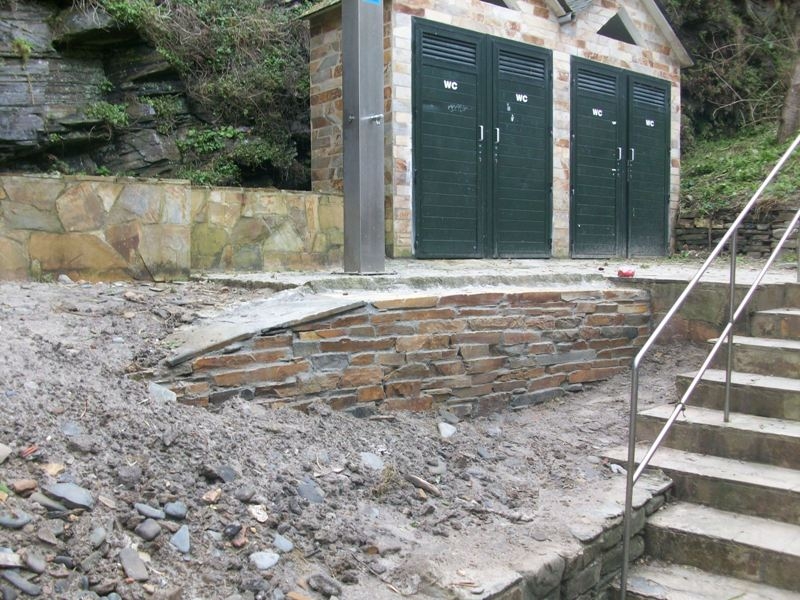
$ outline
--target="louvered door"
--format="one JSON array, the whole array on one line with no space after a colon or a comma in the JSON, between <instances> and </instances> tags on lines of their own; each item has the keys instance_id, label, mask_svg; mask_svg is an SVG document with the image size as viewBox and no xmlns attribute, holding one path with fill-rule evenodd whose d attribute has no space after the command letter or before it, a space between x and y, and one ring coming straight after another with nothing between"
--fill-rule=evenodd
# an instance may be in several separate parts
<instances>
[{"instance_id":1,"label":"louvered door","mask_svg":"<svg viewBox=\"0 0 800 600\"><path fill-rule=\"evenodd\" d=\"M415 29L416 52L414 90L414 177L416 252L418 257L478 257L483 255L485 208L482 200L485 181L481 166L483 160L479 125L481 116L485 111L485 96L479 91L480 37L465 33L457 35L450 31L432 27Z\"/></svg>"},{"instance_id":2,"label":"louvered door","mask_svg":"<svg viewBox=\"0 0 800 600\"><path fill-rule=\"evenodd\" d=\"M551 221L552 141L551 127L552 103L550 52L418 19L414 23L413 111L413 134L415 253L422 258L505 256L531 257L550 256Z\"/></svg>"},{"instance_id":3,"label":"louvered door","mask_svg":"<svg viewBox=\"0 0 800 600\"><path fill-rule=\"evenodd\" d=\"M551 130L552 109L549 55L526 46L495 41L493 49L494 77L493 91L492 170L492 227L494 255L506 257L544 257L550 255L552 155Z\"/></svg>"},{"instance_id":4,"label":"louvered door","mask_svg":"<svg viewBox=\"0 0 800 600\"><path fill-rule=\"evenodd\" d=\"M670 104L669 86L665 82L639 76L632 76L629 85L629 104L628 127L629 147L627 160L628 200L628 256L646 256L663 255L668 249L668 214L670 163L669 158Z\"/></svg>"}]
</instances>

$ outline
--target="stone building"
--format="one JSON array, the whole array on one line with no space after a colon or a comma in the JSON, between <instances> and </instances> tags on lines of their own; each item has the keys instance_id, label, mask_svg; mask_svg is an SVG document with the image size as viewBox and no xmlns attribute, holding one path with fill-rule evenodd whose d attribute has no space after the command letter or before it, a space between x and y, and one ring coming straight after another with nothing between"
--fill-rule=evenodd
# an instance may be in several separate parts
<instances>
[{"instance_id":1,"label":"stone building","mask_svg":"<svg viewBox=\"0 0 800 600\"><path fill-rule=\"evenodd\" d=\"M669 250L679 188L680 68L691 64L690 57L655 0L384 0L385 198L387 256L399 257L588 257L662 255ZM311 63L312 188L316 191L342 191L342 111L341 0L322 0L305 14L311 25Z\"/></svg>"}]
</instances>

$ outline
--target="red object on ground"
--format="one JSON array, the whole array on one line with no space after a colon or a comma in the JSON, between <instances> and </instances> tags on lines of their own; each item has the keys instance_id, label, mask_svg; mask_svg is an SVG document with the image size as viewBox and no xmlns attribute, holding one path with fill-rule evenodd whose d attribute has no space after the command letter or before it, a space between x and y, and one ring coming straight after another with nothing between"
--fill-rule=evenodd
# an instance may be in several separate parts
<instances>
[{"instance_id":1,"label":"red object on ground","mask_svg":"<svg viewBox=\"0 0 800 600\"><path fill-rule=\"evenodd\" d=\"M620 268L617 273L618 277L629 278L634 277L636 271L632 268Z\"/></svg>"}]
</instances>

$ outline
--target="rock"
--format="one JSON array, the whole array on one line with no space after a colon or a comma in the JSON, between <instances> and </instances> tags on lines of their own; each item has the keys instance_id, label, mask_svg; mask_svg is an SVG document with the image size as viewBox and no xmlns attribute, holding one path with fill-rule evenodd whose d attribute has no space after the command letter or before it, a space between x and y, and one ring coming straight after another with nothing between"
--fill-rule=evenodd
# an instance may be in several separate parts
<instances>
[{"instance_id":1,"label":"rock","mask_svg":"<svg viewBox=\"0 0 800 600\"><path fill-rule=\"evenodd\" d=\"M0 526L10 529L20 529L32 521L32 516L20 510L13 510L0 510Z\"/></svg>"},{"instance_id":2,"label":"rock","mask_svg":"<svg viewBox=\"0 0 800 600\"><path fill-rule=\"evenodd\" d=\"M73 421L65 421L61 427L61 431L65 436L69 437L81 435L84 433L83 429L81 425Z\"/></svg>"},{"instance_id":3,"label":"rock","mask_svg":"<svg viewBox=\"0 0 800 600\"><path fill-rule=\"evenodd\" d=\"M37 530L37 538L41 541L49 545L54 546L58 545L58 541L52 530L48 527L43 527Z\"/></svg>"},{"instance_id":4,"label":"rock","mask_svg":"<svg viewBox=\"0 0 800 600\"><path fill-rule=\"evenodd\" d=\"M68 508L64 505L38 492L34 492L29 496L29 500L39 504L49 511L56 512L67 512Z\"/></svg>"},{"instance_id":5,"label":"rock","mask_svg":"<svg viewBox=\"0 0 800 600\"><path fill-rule=\"evenodd\" d=\"M64 274L60 274L57 279L58 284L63 284L67 285L69 284L73 284L74 282L68 275Z\"/></svg>"},{"instance_id":6,"label":"rock","mask_svg":"<svg viewBox=\"0 0 800 600\"><path fill-rule=\"evenodd\" d=\"M148 385L148 393L151 400L155 402L164 403L174 403L178 397L175 393L164 386L151 382Z\"/></svg>"},{"instance_id":7,"label":"rock","mask_svg":"<svg viewBox=\"0 0 800 600\"><path fill-rule=\"evenodd\" d=\"M239 534L242 529L242 525L239 523L230 523L224 527L222 534L225 538L229 539L233 539Z\"/></svg>"},{"instance_id":8,"label":"rock","mask_svg":"<svg viewBox=\"0 0 800 600\"><path fill-rule=\"evenodd\" d=\"M81 508L89 510L93 508L95 503L94 499L89 491L73 483L57 483L45 488L45 492L49 495L61 501L67 506L71 508Z\"/></svg>"},{"instance_id":9,"label":"rock","mask_svg":"<svg viewBox=\"0 0 800 600\"><path fill-rule=\"evenodd\" d=\"M438 423L438 428L440 435L444 438L448 438L453 436L457 431L455 427L449 423L443 422Z\"/></svg>"},{"instance_id":10,"label":"rock","mask_svg":"<svg viewBox=\"0 0 800 600\"><path fill-rule=\"evenodd\" d=\"M0 443L0 464L3 464L6 460L13 452L12 448L4 444Z\"/></svg>"},{"instance_id":11,"label":"rock","mask_svg":"<svg viewBox=\"0 0 800 600\"><path fill-rule=\"evenodd\" d=\"M187 525L183 525L170 539L170 544L183 554L188 554L190 550L190 533Z\"/></svg>"},{"instance_id":12,"label":"rock","mask_svg":"<svg viewBox=\"0 0 800 600\"><path fill-rule=\"evenodd\" d=\"M222 489L216 488L207 492L203 494L202 499L205 503L210 504L214 504L218 502L222 496Z\"/></svg>"},{"instance_id":13,"label":"rock","mask_svg":"<svg viewBox=\"0 0 800 600\"><path fill-rule=\"evenodd\" d=\"M10 486L13 491L18 495L27 496L37 489L37 482L32 479L22 479L11 482Z\"/></svg>"},{"instance_id":14,"label":"rock","mask_svg":"<svg viewBox=\"0 0 800 600\"><path fill-rule=\"evenodd\" d=\"M361 452L360 455L362 465L370 469L377 471L382 471L384 468L384 463L382 459L374 453L368 452Z\"/></svg>"},{"instance_id":15,"label":"rock","mask_svg":"<svg viewBox=\"0 0 800 600\"><path fill-rule=\"evenodd\" d=\"M72 571L75 567L75 562L73 558L69 556L64 555L54 556L52 563L62 565Z\"/></svg>"},{"instance_id":16,"label":"rock","mask_svg":"<svg viewBox=\"0 0 800 600\"><path fill-rule=\"evenodd\" d=\"M259 504L257 505L249 505L247 508L248 512L254 519L260 523L265 523L269 518L269 514L266 507L263 505Z\"/></svg>"},{"instance_id":17,"label":"rock","mask_svg":"<svg viewBox=\"0 0 800 600\"><path fill-rule=\"evenodd\" d=\"M294 544L288 539L280 534L275 534L273 541L273 545L278 551L282 553L286 553L291 552L294 548Z\"/></svg>"},{"instance_id":18,"label":"rock","mask_svg":"<svg viewBox=\"0 0 800 600\"><path fill-rule=\"evenodd\" d=\"M0 572L0 576L28 596L37 597L42 594L42 588L26 579L16 570L4 570Z\"/></svg>"},{"instance_id":19,"label":"rock","mask_svg":"<svg viewBox=\"0 0 800 600\"><path fill-rule=\"evenodd\" d=\"M151 541L157 537L161 532L161 528L156 520L148 518L138 524L134 531L137 535L146 541Z\"/></svg>"},{"instance_id":20,"label":"rock","mask_svg":"<svg viewBox=\"0 0 800 600\"><path fill-rule=\"evenodd\" d=\"M149 578L147 568L144 562L139 556L138 552L133 547L126 547L121 550L119 554L119 559L123 569L128 577L136 581L147 581Z\"/></svg>"},{"instance_id":21,"label":"rock","mask_svg":"<svg viewBox=\"0 0 800 600\"><path fill-rule=\"evenodd\" d=\"M164 507L164 512L169 518L177 520L182 520L186 518L188 511L188 509L185 503L178 501L167 503Z\"/></svg>"},{"instance_id":22,"label":"rock","mask_svg":"<svg viewBox=\"0 0 800 600\"><path fill-rule=\"evenodd\" d=\"M139 514L148 518L153 519L159 520L163 519L167 516L164 511L160 509L152 507L150 505L143 503L135 503L134 507Z\"/></svg>"},{"instance_id":23,"label":"rock","mask_svg":"<svg viewBox=\"0 0 800 600\"><path fill-rule=\"evenodd\" d=\"M80 568L83 573L89 573L93 572L104 556L103 552L98 550L94 550L90 555L83 559L80 563Z\"/></svg>"},{"instance_id":24,"label":"rock","mask_svg":"<svg viewBox=\"0 0 800 600\"><path fill-rule=\"evenodd\" d=\"M257 570L263 571L267 570L275 566L279 562L280 558L278 554L268 551L259 551L251 554L249 558L251 562Z\"/></svg>"},{"instance_id":25,"label":"rock","mask_svg":"<svg viewBox=\"0 0 800 600\"><path fill-rule=\"evenodd\" d=\"M306 478L303 482L298 485L297 490L298 495L307 500L313 504L320 504L324 502L325 496L324 492L315 482L308 478Z\"/></svg>"},{"instance_id":26,"label":"rock","mask_svg":"<svg viewBox=\"0 0 800 600\"><path fill-rule=\"evenodd\" d=\"M25 565L29 571L33 571L35 573L44 573L44 571L47 567L47 562L41 554L35 550L25 550Z\"/></svg>"},{"instance_id":27,"label":"rock","mask_svg":"<svg viewBox=\"0 0 800 600\"><path fill-rule=\"evenodd\" d=\"M340 595L342 591L341 586L334 579L322 574L315 574L308 578L307 582L309 587L327 597Z\"/></svg>"},{"instance_id":28,"label":"rock","mask_svg":"<svg viewBox=\"0 0 800 600\"><path fill-rule=\"evenodd\" d=\"M105 528L100 526L93 529L89 537L89 542L92 548L95 549L99 548L106 541L107 537L107 532Z\"/></svg>"},{"instance_id":29,"label":"rock","mask_svg":"<svg viewBox=\"0 0 800 600\"><path fill-rule=\"evenodd\" d=\"M131 466L123 465L116 470L116 480L127 489L133 489L140 481L142 477L142 471L140 467L136 465Z\"/></svg>"},{"instance_id":30,"label":"rock","mask_svg":"<svg viewBox=\"0 0 800 600\"><path fill-rule=\"evenodd\" d=\"M234 497L241 502L246 503L250 501L255 495L256 491L253 487L248 485L245 485L237 489L234 493Z\"/></svg>"},{"instance_id":31,"label":"rock","mask_svg":"<svg viewBox=\"0 0 800 600\"><path fill-rule=\"evenodd\" d=\"M23 566L23 557L16 553L11 551L4 551L7 549L0 549L0 568L19 568Z\"/></svg>"},{"instance_id":32,"label":"rock","mask_svg":"<svg viewBox=\"0 0 800 600\"><path fill-rule=\"evenodd\" d=\"M226 465L211 466L205 465L202 470L202 475L209 483L213 483L215 481L220 480L226 483L230 483L237 479L238 475L230 466Z\"/></svg>"}]
</instances>

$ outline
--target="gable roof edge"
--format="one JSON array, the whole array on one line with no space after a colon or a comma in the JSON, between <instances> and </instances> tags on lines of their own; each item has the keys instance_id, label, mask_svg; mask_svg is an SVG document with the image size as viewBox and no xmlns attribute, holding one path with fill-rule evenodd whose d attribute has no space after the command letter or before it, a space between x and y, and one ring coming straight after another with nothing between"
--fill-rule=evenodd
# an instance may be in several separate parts
<instances>
[{"instance_id":1,"label":"gable roof edge","mask_svg":"<svg viewBox=\"0 0 800 600\"><path fill-rule=\"evenodd\" d=\"M693 66L694 62L690 54L678 36L672 24L667 17L664 11L660 5L656 0L641 0L643 6L655 23L658 29L667 40L669 45L674 52L678 62L681 67Z\"/></svg>"}]
</instances>

